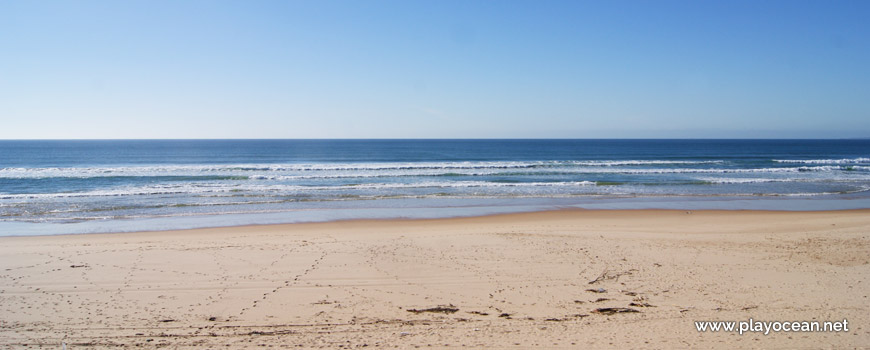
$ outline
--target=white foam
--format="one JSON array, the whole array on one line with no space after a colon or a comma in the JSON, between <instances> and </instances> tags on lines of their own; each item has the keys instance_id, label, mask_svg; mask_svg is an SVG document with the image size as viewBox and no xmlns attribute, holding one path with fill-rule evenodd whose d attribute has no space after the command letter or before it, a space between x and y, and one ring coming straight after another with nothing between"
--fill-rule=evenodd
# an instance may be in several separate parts
<instances>
[{"instance_id":1,"label":"white foam","mask_svg":"<svg viewBox=\"0 0 870 350\"><path fill-rule=\"evenodd\" d=\"M586 166L620 166L643 165L679 165L702 164L714 164L725 163L721 160L703 161L666 160L618 160L620 161L612 160L603 160L601 161L572 161L566 162L566 164Z\"/></svg>"},{"instance_id":2,"label":"white foam","mask_svg":"<svg viewBox=\"0 0 870 350\"><path fill-rule=\"evenodd\" d=\"M861 158L835 159L823 159L801 160L774 160L775 162L784 163L814 164L851 164L870 163L870 158L861 157Z\"/></svg>"},{"instance_id":3,"label":"white foam","mask_svg":"<svg viewBox=\"0 0 870 350\"><path fill-rule=\"evenodd\" d=\"M832 195L847 194L851 194L870 191L870 187L866 186L861 186L861 188L854 190L849 191L833 192L817 192L795 193L771 194L771 196L777 196L796 197L815 196Z\"/></svg>"},{"instance_id":4,"label":"white foam","mask_svg":"<svg viewBox=\"0 0 870 350\"><path fill-rule=\"evenodd\" d=\"M723 163L720 161L643 160L642 160L604 160L600 161L483 161L447 162L357 163L289 164L237 164L130 166L106 167L84 167L0 168L0 178L46 178L61 177L78 178L138 176L211 176L215 175L238 176L247 176L253 173L258 178L270 175L287 175L292 172L301 177L301 173L314 172L391 172L396 175L401 175L403 171L462 171L486 169L492 170L503 169L525 169L563 167L591 166L675 165Z\"/></svg>"},{"instance_id":5,"label":"white foam","mask_svg":"<svg viewBox=\"0 0 870 350\"><path fill-rule=\"evenodd\" d=\"M421 176L442 176L451 174L470 176L496 175L508 171L515 175L556 172L562 174L605 173L626 174L711 173L764 173L818 171L869 171L870 167L857 165L851 166L833 165L761 168L634 168L630 165L650 165L677 164L676 161L600 161L588 162L574 161L570 162L454 162L432 163L408 163L394 164L390 163L342 165L331 164L309 165L222 165L168 166L69 168L0 168L0 178L34 179L63 177L69 178L123 177L178 176L218 176L239 177L231 180L281 180ZM694 162L690 164L704 164L701 162Z\"/></svg>"},{"instance_id":6,"label":"white foam","mask_svg":"<svg viewBox=\"0 0 870 350\"><path fill-rule=\"evenodd\" d=\"M194 176L217 175L245 175L254 172L299 172L322 171L368 171L391 170L432 169L448 170L453 169L506 169L529 168L550 164L555 166L558 162L535 161L537 162L430 162L408 163L357 163L335 164L242 164L220 165L183 165L149 166L91 167L0 168L0 177L9 178L75 177L139 176Z\"/></svg>"},{"instance_id":7,"label":"white foam","mask_svg":"<svg viewBox=\"0 0 870 350\"><path fill-rule=\"evenodd\" d=\"M687 174L706 173L786 173L809 172L834 171L843 170L845 169L839 166L803 166L799 167L756 168L669 168L647 169L626 169L622 168L616 169L581 169L576 172L581 173L604 173L627 174L679 174L683 173Z\"/></svg>"},{"instance_id":8,"label":"white foam","mask_svg":"<svg viewBox=\"0 0 870 350\"><path fill-rule=\"evenodd\" d=\"M488 188L511 187L531 187L584 186L595 185L595 182L587 181L507 183L477 181L457 181L453 182L384 183L373 183L327 186L273 185L223 185L213 184L157 185L77 192L63 193L6 194L0 194L0 199L38 199L61 198L90 197L131 196L148 195L185 194L218 193L237 192L241 193L260 192L267 192L271 195L282 194L294 194L316 191L380 190L385 189L432 188L470 188L477 187Z\"/></svg>"},{"instance_id":9,"label":"white foam","mask_svg":"<svg viewBox=\"0 0 870 350\"><path fill-rule=\"evenodd\" d=\"M758 183L783 182L789 182L804 181L806 180L786 178L782 179L770 178L708 178L699 178L699 180L711 183L720 184L735 184Z\"/></svg>"}]
</instances>

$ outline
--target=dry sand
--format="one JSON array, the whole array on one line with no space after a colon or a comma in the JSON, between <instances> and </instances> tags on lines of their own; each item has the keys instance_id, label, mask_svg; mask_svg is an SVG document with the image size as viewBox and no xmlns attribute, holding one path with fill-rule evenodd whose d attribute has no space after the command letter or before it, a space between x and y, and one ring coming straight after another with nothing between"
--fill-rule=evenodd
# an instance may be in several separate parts
<instances>
[{"instance_id":1,"label":"dry sand","mask_svg":"<svg viewBox=\"0 0 870 350\"><path fill-rule=\"evenodd\" d=\"M70 349L127 345L183 347L364 347L743 348L850 348L870 346L870 211L803 212L622 210L618 211L570 210L457 219L364 221L236 227L160 232L0 238L0 347L59 347L63 341ZM740 321L750 319L769 321L849 321L849 332L768 334L698 333L695 320ZM628 307L639 312L605 315L594 312L595 308Z\"/></svg>"}]
</instances>

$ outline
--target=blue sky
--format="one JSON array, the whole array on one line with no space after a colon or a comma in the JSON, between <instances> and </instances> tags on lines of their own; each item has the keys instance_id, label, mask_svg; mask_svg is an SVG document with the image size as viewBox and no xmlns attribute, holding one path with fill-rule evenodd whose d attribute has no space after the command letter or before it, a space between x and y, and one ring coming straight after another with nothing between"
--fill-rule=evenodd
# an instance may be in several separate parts
<instances>
[{"instance_id":1,"label":"blue sky","mask_svg":"<svg viewBox=\"0 0 870 350\"><path fill-rule=\"evenodd\" d=\"M1 1L0 10L0 138L446 138L825 137L870 137L870 1L347 1L208 1Z\"/></svg>"}]
</instances>

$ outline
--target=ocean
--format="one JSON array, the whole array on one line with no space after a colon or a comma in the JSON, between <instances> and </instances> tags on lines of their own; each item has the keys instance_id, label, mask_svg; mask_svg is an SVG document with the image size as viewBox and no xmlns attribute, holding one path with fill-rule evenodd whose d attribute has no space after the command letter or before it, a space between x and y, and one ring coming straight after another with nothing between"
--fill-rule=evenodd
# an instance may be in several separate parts
<instances>
[{"instance_id":1,"label":"ocean","mask_svg":"<svg viewBox=\"0 0 870 350\"><path fill-rule=\"evenodd\" d=\"M0 141L0 235L17 235L129 231L366 218L407 218L460 216L562 208L634 208L816 210L870 208L870 140L485 140L156 140Z\"/></svg>"}]
</instances>

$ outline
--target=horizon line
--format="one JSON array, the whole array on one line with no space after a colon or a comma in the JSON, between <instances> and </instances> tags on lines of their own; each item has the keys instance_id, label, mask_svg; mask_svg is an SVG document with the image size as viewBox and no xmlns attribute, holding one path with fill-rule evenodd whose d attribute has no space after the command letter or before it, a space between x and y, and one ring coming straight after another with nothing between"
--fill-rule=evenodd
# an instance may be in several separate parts
<instances>
[{"instance_id":1,"label":"horizon line","mask_svg":"<svg viewBox=\"0 0 870 350\"><path fill-rule=\"evenodd\" d=\"M511 138L491 137L469 138L389 138L385 137L381 138L36 138L4 139L0 138L0 141L210 141L233 140L243 141L270 140L296 140L327 141L358 140L362 141L369 140L395 140L399 141L418 140L454 140L458 141L463 140L870 140L870 136L865 137L846 137L832 138L828 137L810 138L778 137L725 137L721 138L705 137L651 137L647 138L641 137L628 137L624 138L614 137L589 138L587 137L570 138L558 137L551 138L531 137L517 137Z\"/></svg>"}]
</instances>

